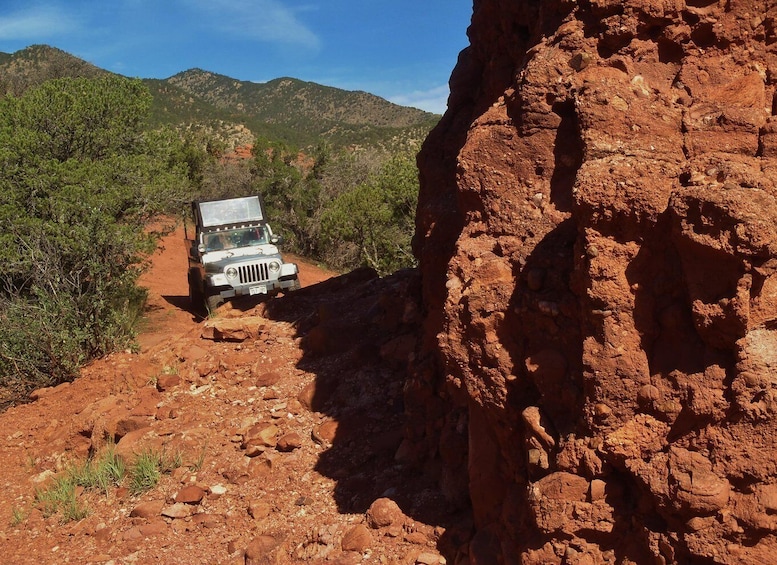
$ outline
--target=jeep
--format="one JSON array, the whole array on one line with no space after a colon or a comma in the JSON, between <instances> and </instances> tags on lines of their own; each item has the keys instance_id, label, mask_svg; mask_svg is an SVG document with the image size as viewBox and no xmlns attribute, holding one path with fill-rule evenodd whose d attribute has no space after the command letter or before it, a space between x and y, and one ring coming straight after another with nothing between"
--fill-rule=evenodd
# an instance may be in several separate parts
<instances>
[{"instance_id":1,"label":"jeep","mask_svg":"<svg viewBox=\"0 0 777 565\"><path fill-rule=\"evenodd\" d=\"M300 288L297 264L284 262L278 248L282 243L282 236L274 234L266 220L263 203L258 195L218 200L198 200L191 203L195 234L190 238L188 228L185 224L186 246L188 250L188 278L189 296L194 310L200 310L203 306L210 312L232 297L258 295L275 295L280 292L289 292Z\"/></svg>"}]
</instances>

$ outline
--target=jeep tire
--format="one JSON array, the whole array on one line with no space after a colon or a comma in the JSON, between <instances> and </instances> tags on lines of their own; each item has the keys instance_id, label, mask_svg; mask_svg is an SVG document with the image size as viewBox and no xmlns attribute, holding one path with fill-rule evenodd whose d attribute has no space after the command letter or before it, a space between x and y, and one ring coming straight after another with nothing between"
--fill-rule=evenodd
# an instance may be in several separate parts
<instances>
[{"instance_id":1,"label":"jeep tire","mask_svg":"<svg viewBox=\"0 0 777 565\"><path fill-rule=\"evenodd\" d=\"M294 280L292 285L287 289L287 292L292 292L300 289L302 287L301 286L298 275Z\"/></svg>"},{"instance_id":2,"label":"jeep tire","mask_svg":"<svg viewBox=\"0 0 777 565\"><path fill-rule=\"evenodd\" d=\"M205 300L207 308L209 313L214 313L216 309L224 303L225 299L218 294L212 294L207 296Z\"/></svg>"},{"instance_id":3,"label":"jeep tire","mask_svg":"<svg viewBox=\"0 0 777 565\"><path fill-rule=\"evenodd\" d=\"M204 297L200 288L195 279L195 275L190 271L188 278L188 283L190 306L192 313L196 315L200 314L204 314L205 302Z\"/></svg>"}]
</instances>

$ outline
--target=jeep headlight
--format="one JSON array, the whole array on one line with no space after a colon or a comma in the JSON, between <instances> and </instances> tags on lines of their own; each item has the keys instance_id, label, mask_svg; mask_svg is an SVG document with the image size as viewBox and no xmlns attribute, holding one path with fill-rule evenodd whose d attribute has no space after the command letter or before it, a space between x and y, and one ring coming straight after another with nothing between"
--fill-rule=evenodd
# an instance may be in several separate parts
<instances>
[{"instance_id":1,"label":"jeep headlight","mask_svg":"<svg viewBox=\"0 0 777 565\"><path fill-rule=\"evenodd\" d=\"M237 269L234 267L228 267L225 272L226 275L228 279L233 279L237 277L238 275Z\"/></svg>"},{"instance_id":2,"label":"jeep headlight","mask_svg":"<svg viewBox=\"0 0 777 565\"><path fill-rule=\"evenodd\" d=\"M274 274L276 274L280 271L280 267L281 267L280 263L276 261L273 261L268 264L269 271Z\"/></svg>"}]
</instances>

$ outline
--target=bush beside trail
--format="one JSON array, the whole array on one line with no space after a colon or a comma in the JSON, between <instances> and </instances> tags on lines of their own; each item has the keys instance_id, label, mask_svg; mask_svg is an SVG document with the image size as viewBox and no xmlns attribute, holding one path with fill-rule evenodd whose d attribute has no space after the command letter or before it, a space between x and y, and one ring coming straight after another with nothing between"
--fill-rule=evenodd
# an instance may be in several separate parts
<instances>
[{"instance_id":1,"label":"bush beside trail","mask_svg":"<svg viewBox=\"0 0 777 565\"><path fill-rule=\"evenodd\" d=\"M189 184L187 163L178 136L163 132L150 133L143 128L152 101L147 90L139 81L113 77L96 79L60 79L49 81L17 98L8 96L0 100L0 238L0 386L17 395L36 387L51 385L73 378L84 361L132 344L135 324L142 310L145 294L136 284L146 257L155 247L155 236L143 228L156 216L179 205Z\"/></svg>"}]
</instances>

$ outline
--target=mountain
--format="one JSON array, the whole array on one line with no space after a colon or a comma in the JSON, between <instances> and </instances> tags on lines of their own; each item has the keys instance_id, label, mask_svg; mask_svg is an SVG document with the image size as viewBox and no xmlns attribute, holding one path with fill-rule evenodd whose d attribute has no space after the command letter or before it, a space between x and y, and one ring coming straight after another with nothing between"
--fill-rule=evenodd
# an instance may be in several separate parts
<instances>
[{"instance_id":1,"label":"mountain","mask_svg":"<svg viewBox=\"0 0 777 565\"><path fill-rule=\"evenodd\" d=\"M184 127L204 125L215 131L240 131L244 139L247 128L250 137L261 136L303 147L311 146L325 140L334 146L394 146L422 141L439 119L438 115L398 105L366 92L348 91L288 77L279 78L265 83L256 83L239 80L200 69L190 69L166 79L142 79L154 97L151 121L153 126L168 124ZM42 45L35 45L11 54L0 53L0 93L20 94L29 88L52 78L69 77L96 77L109 72L53 47Z\"/></svg>"},{"instance_id":2,"label":"mountain","mask_svg":"<svg viewBox=\"0 0 777 565\"><path fill-rule=\"evenodd\" d=\"M439 116L416 109L397 105L369 93L357 91L348 91L288 77L279 78L265 83L242 81L199 69L191 69L164 80L145 81L156 97L155 118L164 123L179 122L195 122L210 118L243 123L255 134L274 139L281 139L299 146L313 145L324 138L334 145L381 145L407 137L421 141L438 120ZM166 104L164 108L159 107L160 101Z\"/></svg>"},{"instance_id":3,"label":"mountain","mask_svg":"<svg viewBox=\"0 0 777 565\"><path fill-rule=\"evenodd\" d=\"M47 80L65 77L83 77L92 78L108 73L108 72L58 49L44 45L34 45L11 54L0 53L0 93L19 95L29 88L37 85Z\"/></svg>"}]
</instances>

